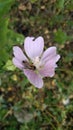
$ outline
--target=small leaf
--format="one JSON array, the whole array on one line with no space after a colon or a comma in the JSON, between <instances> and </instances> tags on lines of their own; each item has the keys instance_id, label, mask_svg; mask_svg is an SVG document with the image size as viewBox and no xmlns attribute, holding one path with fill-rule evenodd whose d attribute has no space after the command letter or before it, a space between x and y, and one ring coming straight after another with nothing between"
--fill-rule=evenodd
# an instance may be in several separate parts
<instances>
[{"instance_id":1,"label":"small leaf","mask_svg":"<svg viewBox=\"0 0 73 130\"><path fill-rule=\"evenodd\" d=\"M58 29L57 32L54 33L54 41L58 43L63 44L67 41L68 37L66 33L61 30L63 29Z\"/></svg>"},{"instance_id":2,"label":"small leaf","mask_svg":"<svg viewBox=\"0 0 73 130\"><path fill-rule=\"evenodd\" d=\"M30 0L31 3L33 3L37 2L37 0Z\"/></svg>"},{"instance_id":3,"label":"small leaf","mask_svg":"<svg viewBox=\"0 0 73 130\"><path fill-rule=\"evenodd\" d=\"M64 4L65 0L57 0L57 8L61 10L64 8Z\"/></svg>"},{"instance_id":4,"label":"small leaf","mask_svg":"<svg viewBox=\"0 0 73 130\"><path fill-rule=\"evenodd\" d=\"M19 44L23 44L24 38L25 37L21 34L15 32L11 30L8 30L7 36L9 40L8 42L12 45Z\"/></svg>"},{"instance_id":5,"label":"small leaf","mask_svg":"<svg viewBox=\"0 0 73 130\"><path fill-rule=\"evenodd\" d=\"M3 67L6 68L7 70L14 71L16 68L13 64L11 60L8 60L5 66Z\"/></svg>"}]
</instances>

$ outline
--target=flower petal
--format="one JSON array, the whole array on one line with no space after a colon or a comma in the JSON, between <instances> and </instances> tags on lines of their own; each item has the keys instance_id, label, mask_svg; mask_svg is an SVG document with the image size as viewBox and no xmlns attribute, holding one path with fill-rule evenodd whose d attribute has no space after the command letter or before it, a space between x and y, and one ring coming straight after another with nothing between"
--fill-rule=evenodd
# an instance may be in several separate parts
<instances>
[{"instance_id":1,"label":"flower petal","mask_svg":"<svg viewBox=\"0 0 73 130\"><path fill-rule=\"evenodd\" d=\"M56 62L60 59L60 55L57 54L55 58Z\"/></svg>"},{"instance_id":2,"label":"flower petal","mask_svg":"<svg viewBox=\"0 0 73 130\"><path fill-rule=\"evenodd\" d=\"M43 86L43 81L41 77L36 73L32 70L26 69L25 68L24 73L29 80L34 86L38 88L42 88Z\"/></svg>"},{"instance_id":3,"label":"flower petal","mask_svg":"<svg viewBox=\"0 0 73 130\"><path fill-rule=\"evenodd\" d=\"M25 39L24 46L25 51L27 55L30 59L35 59L33 58L38 57L42 54L44 46L44 42L43 37L39 36L38 38L34 40L34 37L28 37Z\"/></svg>"},{"instance_id":4,"label":"flower petal","mask_svg":"<svg viewBox=\"0 0 73 130\"><path fill-rule=\"evenodd\" d=\"M55 69L57 66L53 60L49 61L48 61L41 70L39 70L40 75L43 77L53 77L55 73Z\"/></svg>"},{"instance_id":5,"label":"flower petal","mask_svg":"<svg viewBox=\"0 0 73 130\"><path fill-rule=\"evenodd\" d=\"M13 49L13 53L16 59L17 59L21 62L24 61L28 61L28 60L24 54L20 47L16 46L14 46Z\"/></svg>"},{"instance_id":6,"label":"flower petal","mask_svg":"<svg viewBox=\"0 0 73 130\"><path fill-rule=\"evenodd\" d=\"M23 69L23 65L14 57L12 60L13 64L20 69Z\"/></svg>"},{"instance_id":7,"label":"flower petal","mask_svg":"<svg viewBox=\"0 0 73 130\"><path fill-rule=\"evenodd\" d=\"M54 59L57 63L58 59L59 61L60 55L57 55L56 52L56 47L53 46L53 47L48 48L43 54L41 60L44 62L46 62L54 58Z\"/></svg>"}]
</instances>

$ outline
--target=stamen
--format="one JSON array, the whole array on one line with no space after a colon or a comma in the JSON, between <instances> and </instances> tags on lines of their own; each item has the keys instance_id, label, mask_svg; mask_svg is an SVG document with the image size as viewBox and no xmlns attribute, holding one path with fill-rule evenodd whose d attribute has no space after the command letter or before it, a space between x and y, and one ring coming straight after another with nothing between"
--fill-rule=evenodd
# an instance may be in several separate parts
<instances>
[{"instance_id":1,"label":"stamen","mask_svg":"<svg viewBox=\"0 0 73 130\"><path fill-rule=\"evenodd\" d=\"M38 69L40 69L42 64L41 65L40 58L38 57L36 57L33 61L34 66Z\"/></svg>"}]
</instances>

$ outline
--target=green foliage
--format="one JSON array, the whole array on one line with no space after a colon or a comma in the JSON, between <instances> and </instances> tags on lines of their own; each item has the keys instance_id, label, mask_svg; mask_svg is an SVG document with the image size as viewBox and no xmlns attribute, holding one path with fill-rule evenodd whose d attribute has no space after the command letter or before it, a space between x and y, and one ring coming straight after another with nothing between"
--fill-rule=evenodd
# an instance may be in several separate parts
<instances>
[{"instance_id":1,"label":"green foliage","mask_svg":"<svg viewBox=\"0 0 73 130\"><path fill-rule=\"evenodd\" d=\"M31 3L33 3L37 2L37 0L30 0Z\"/></svg>"},{"instance_id":2,"label":"green foliage","mask_svg":"<svg viewBox=\"0 0 73 130\"><path fill-rule=\"evenodd\" d=\"M12 45L17 45L18 44L22 45L24 40L24 36L21 34L20 34L8 29L7 37L8 41L12 47Z\"/></svg>"},{"instance_id":3,"label":"green foliage","mask_svg":"<svg viewBox=\"0 0 73 130\"><path fill-rule=\"evenodd\" d=\"M7 47L9 48L14 44L19 43L23 41L23 36L16 33L8 29L9 21L9 9L10 11L12 4L16 1L14 0L0 0L0 19L1 17L0 26L0 66L4 65L3 64L3 62L5 62L9 59L10 55L7 53L9 53Z\"/></svg>"},{"instance_id":4,"label":"green foliage","mask_svg":"<svg viewBox=\"0 0 73 130\"><path fill-rule=\"evenodd\" d=\"M73 1L72 0L68 0L67 2L66 0L66 6L69 11L72 11L73 9Z\"/></svg>"},{"instance_id":5,"label":"green foliage","mask_svg":"<svg viewBox=\"0 0 73 130\"><path fill-rule=\"evenodd\" d=\"M14 1L12 3L12 0L6 0L8 1L4 0L5 1L0 0L0 19L1 17L0 26L0 61L1 61L7 60L8 56L6 52L7 36L7 34L8 28L7 30L8 26L9 19L7 15L7 14L9 10L10 9L12 4ZM4 50L4 48L5 48L5 49ZM1 63L2 62L0 62L0 63Z\"/></svg>"},{"instance_id":6,"label":"green foliage","mask_svg":"<svg viewBox=\"0 0 73 130\"><path fill-rule=\"evenodd\" d=\"M66 33L61 30L63 29L58 29L54 34L54 41L60 44L65 44L65 43L68 39L68 37Z\"/></svg>"},{"instance_id":7,"label":"green foliage","mask_svg":"<svg viewBox=\"0 0 73 130\"><path fill-rule=\"evenodd\" d=\"M0 0L0 17L3 18L4 18L9 11L11 7L11 6L14 2L16 0Z\"/></svg>"},{"instance_id":8,"label":"green foliage","mask_svg":"<svg viewBox=\"0 0 73 130\"><path fill-rule=\"evenodd\" d=\"M0 129L3 130L49 130L72 130L73 128L73 73L73 0L29 0L0 0ZM44 81L44 86L42 89L38 89L33 86L29 83L28 79L24 76L23 72L14 66L12 62L12 49L14 45L22 46L25 36L35 36L33 37L43 36L45 40L45 48L48 48L50 46L57 46L59 53L61 57L58 63L57 62L58 66L56 69L56 73L54 77L52 78L45 78ZM21 31L21 34L17 33ZM67 104L67 100L69 101Z\"/></svg>"},{"instance_id":9,"label":"green foliage","mask_svg":"<svg viewBox=\"0 0 73 130\"><path fill-rule=\"evenodd\" d=\"M64 8L64 4L65 0L57 0L57 1L56 5L59 10L62 10Z\"/></svg>"},{"instance_id":10,"label":"green foliage","mask_svg":"<svg viewBox=\"0 0 73 130\"><path fill-rule=\"evenodd\" d=\"M9 60L5 63L7 64L3 67L6 68L7 70L14 71L16 67L14 66L11 60Z\"/></svg>"},{"instance_id":11,"label":"green foliage","mask_svg":"<svg viewBox=\"0 0 73 130\"><path fill-rule=\"evenodd\" d=\"M5 56L5 49L4 51L6 41L8 40L6 39L7 31L8 19L6 18L4 19L2 19L0 23L0 61L4 58L5 61L5 59L7 56L8 55ZM3 56L4 56L4 57L3 57Z\"/></svg>"}]
</instances>

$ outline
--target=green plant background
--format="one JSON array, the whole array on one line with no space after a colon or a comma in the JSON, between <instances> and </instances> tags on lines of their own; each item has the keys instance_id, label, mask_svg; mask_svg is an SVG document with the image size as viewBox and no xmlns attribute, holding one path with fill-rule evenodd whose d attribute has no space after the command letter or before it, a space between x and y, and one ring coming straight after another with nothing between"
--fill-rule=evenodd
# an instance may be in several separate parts
<instances>
[{"instance_id":1,"label":"green plant background","mask_svg":"<svg viewBox=\"0 0 73 130\"><path fill-rule=\"evenodd\" d=\"M25 0L27 1L21 0L0 0L0 130L73 130L73 1L71 0ZM12 50L14 45L19 45L17 46L23 47L23 44L25 37L30 36L38 37L40 35L44 37L45 45L45 49L46 49L51 46L55 45L57 48L58 52L61 56L55 76L52 78L45 78L44 81L44 86L41 90L36 88L31 84L30 84L28 80L23 73L12 64L12 56L13 58Z\"/></svg>"}]
</instances>

